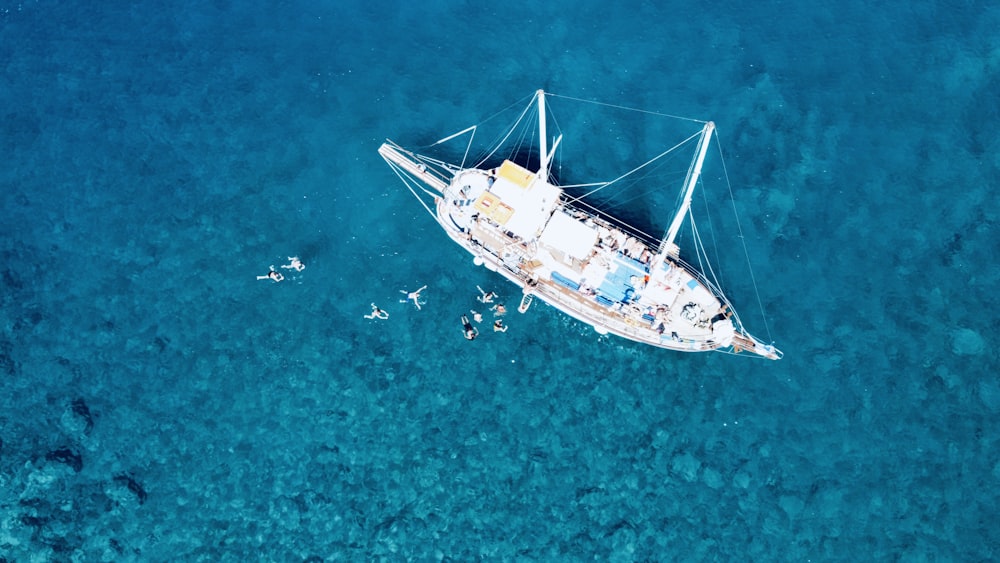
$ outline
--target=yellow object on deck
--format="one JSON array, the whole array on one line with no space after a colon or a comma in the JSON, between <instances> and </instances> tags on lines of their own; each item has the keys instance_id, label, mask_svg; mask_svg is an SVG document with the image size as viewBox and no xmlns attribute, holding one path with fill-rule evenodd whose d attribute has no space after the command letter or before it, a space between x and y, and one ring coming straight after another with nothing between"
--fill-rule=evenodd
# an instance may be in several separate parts
<instances>
[{"instance_id":1,"label":"yellow object on deck","mask_svg":"<svg viewBox=\"0 0 1000 563\"><path fill-rule=\"evenodd\" d=\"M533 173L509 160L505 160L500 167L498 173L498 177L502 178L522 188L528 188L535 177Z\"/></svg>"},{"instance_id":2,"label":"yellow object on deck","mask_svg":"<svg viewBox=\"0 0 1000 563\"><path fill-rule=\"evenodd\" d=\"M475 208L497 224L505 225L514 212L513 208L503 203L499 197L489 192L485 192L478 197L474 204Z\"/></svg>"}]
</instances>

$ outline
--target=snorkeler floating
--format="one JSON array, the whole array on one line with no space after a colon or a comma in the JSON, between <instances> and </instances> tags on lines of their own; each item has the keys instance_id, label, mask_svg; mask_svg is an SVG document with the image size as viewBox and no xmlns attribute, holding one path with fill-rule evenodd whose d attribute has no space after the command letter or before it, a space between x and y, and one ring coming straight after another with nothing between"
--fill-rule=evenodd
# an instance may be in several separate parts
<instances>
[{"instance_id":1,"label":"snorkeler floating","mask_svg":"<svg viewBox=\"0 0 1000 563\"><path fill-rule=\"evenodd\" d=\"M400 290L401 293L406 294L406 298L400 301L402 303L412 300L418 310L421 310L420 293L428 287L425 285L420 288L416 291L410 292L406 290Z\"/></svg>"},{"instance_id":2,"label":"snorkeler floating","mask_svg":"<svg viewBox=\"0 0 1000 563\"><path fill-rule=\"evenodd\" d=\"M305 269L305 265L300 260L298 257L288 257L289 264L280 266L284 269L293 269L298 272L300 272Z\"/></svg>"},{"instance_id":3,"label":"snorkeler floating","mask_svg":"<svg viewBox=\"0 0 1000 563\"><path fill-rule=\"evenodd\" d=\"M284 276L279 272L276 271L272 264L269 271L266 275L260 276L256 276L256 280L264 280L268 279L272 280L276 283L284 280Z\"/></svg>"},{"instance_id":4,"label":"snorkeler floating","mask_svg":"<svg viewBox=\"0 0 1000 563\"><path fill-rule=\"evenodd\" d=\"M496 296L496 294L492 291L484 291L481 287L477 285L477 289L480 291L481 295L476 299L480 302L486 304L491 303Z\"/></svg>"},{"instance_id":5,"label":"snorkeler floating","mask_svg":"<svg viewBox=\"0 0 1000 563\"><path fill-rule=\"evenodd\" d=\"M463 325L463 331L464 337L468 340L474 340L478 335L478 329L473 326L468 319L464 314L461 318Z\"/></svg>"},{"instance_id":6,"label":"snorkeler floating","mask_svg":"<svg viewBox=\"0 0 1000 563\"><path fill-rule=\"evenodd\" d=\"M270 265L269 271L266 275L256 276L256 280L264 280L269 279L276 283L285 280L284 275L277 271L274 265ZM288 257L289 263L281 266L282 269L288 269L300 272L305 269L305 264L296 256L292 257Z\"/></svg>"},{"instance_id":7,"label":"snorkeler floating","mask_svg":"<svg viewBox=\"0 0 1000 563\"><path fill-rule=\"evenodd\" d=\"M368 315L364 315L364 318L369 319L378 319L385 320L389 318L389 314L385 311L376 306L374 303L371 303L372 312Z\"/></svg>"}]
</instances>

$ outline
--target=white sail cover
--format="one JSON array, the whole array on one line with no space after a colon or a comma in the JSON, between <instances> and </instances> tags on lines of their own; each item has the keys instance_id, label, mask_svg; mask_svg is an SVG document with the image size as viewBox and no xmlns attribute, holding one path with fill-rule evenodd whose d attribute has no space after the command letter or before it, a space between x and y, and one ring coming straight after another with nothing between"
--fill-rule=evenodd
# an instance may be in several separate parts
<instances>
[{"instance_id":1,"label":"white sail cover","mask_svg":"<svg viewBox=\"0 0 1000 563\"><path fill-rule=\"evenodd\" d=\"M507 231L526 240L534 240L557 204L562 189L535 178L533 173L509 161L505 161L498 171L495 181L489 190L490 194L499 198L500 206L487 212L488 216L502 226ZM483 212L490 201L477 203L477 209Z\"/></svg>"},{"instance_id":2,"label":"white sail cover","mask_svg":"<svg viewBox=\"0 0 1000 563\"><path fill-rule=\"evenodd\" d=\"M731 320L726 319L715 322L712 326L713 339L721 345L726 346L732 344L735 334L735 328Z\"/></svg>"},{"instance_id":3,"label":"white sail cover","mask_svg":"<svg viewBox=\"0 0 1000 563\"><path fill-rule=\"evenodd\" d=\"M597 241L598 235L597 229L580 222L563 212L553 214L540 238L540 242L567 255L580 260L587 258Z\"/></svg>"}]
</instances>

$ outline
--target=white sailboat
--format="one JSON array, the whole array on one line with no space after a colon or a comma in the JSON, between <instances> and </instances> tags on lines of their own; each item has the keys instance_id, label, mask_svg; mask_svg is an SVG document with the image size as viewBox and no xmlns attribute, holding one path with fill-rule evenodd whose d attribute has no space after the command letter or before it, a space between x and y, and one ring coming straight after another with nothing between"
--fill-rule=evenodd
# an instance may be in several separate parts
<instances>
[{"instance_id":1,"label":"white sailboat","mask_svg":"<svg viewBox=\"0 0 1000 563\"><path fill-rule=\"evenodd\" d=\"M524 314L535 297L604 334L611 334L649 345L685 352L715 351L780 359L783 354L772 344L750 335L721 289L710 266L700 270L682 260L676 240L683 224L691 222L698 262L703 265L706 254L689 210L715 130L713 122L697 122L699 130L664 152L609 182L560 187L551 169L564 136L549 137L546 98L554 96L538 90L513 124L479 161L466 165L477 124L437 142L425 149L468 135L465 153L460 163L449 162L387 141L379 147L380 154L453 241L472 254L476 265L483 265L520 287L524 296L518 309ZM566 193L569 188L587 186L603 189L690 145L696 145L682 185L680 201L664 237L658 240L623 222ZM524 148L527 137L531 140L532 152L526 156Z\"/></svg>"}]
</instances>

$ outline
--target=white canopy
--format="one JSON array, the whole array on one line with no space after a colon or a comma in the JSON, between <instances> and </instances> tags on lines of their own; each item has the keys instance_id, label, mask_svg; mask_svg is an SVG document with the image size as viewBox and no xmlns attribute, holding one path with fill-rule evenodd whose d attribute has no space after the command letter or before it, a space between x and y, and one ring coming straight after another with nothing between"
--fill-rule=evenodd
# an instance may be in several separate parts
<instances>
[{"instance_id":1,"label":"white canopy","mask_svg":"<svg viewBox=\"0 0 1000 563\"><path fill-rule=\"evenodd\" d=\"M488 193L482 194L476 208L505 228L503 229L527 240L534 240L557 203L562 190L544 181L536 179L533 173L509 161L505 161L499 169L494 182ZM499 201L488 201L496 197Z\"/></svg>"},{"instance_id":2,"label":"white canopy","mask_svg":"<svg viewBox=\"0 0 1000 563\"><path fill-rule=\"evenodd\" d=\"M596 228L589 226L565 213L560 211L553 214L540 238L540 242L552 248L560 251L574 258L582 260L587 257L597 242L598 233Z\"/></svg>"}]
</instances>

